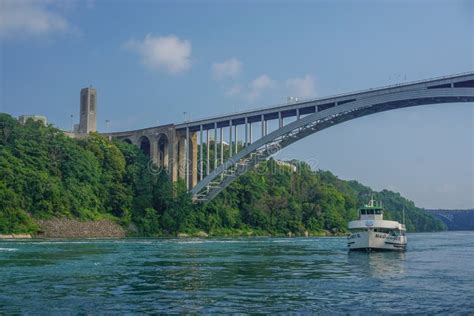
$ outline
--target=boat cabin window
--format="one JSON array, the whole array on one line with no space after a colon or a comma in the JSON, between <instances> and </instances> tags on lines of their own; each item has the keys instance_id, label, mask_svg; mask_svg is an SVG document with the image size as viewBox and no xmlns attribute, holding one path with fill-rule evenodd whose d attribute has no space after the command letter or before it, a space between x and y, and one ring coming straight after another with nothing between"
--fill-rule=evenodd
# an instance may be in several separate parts
<instances>
[{"instance_id":1,"label":"boat cabin window","mask_svg":"<svg viewBox=\"0 0 474 316\"><path fill-rule=\"evenodd\" d=\"M380 209L362 209L360 210L361 214L362 215L380 215L384 212Z\"/></svg>"}]
</instances>

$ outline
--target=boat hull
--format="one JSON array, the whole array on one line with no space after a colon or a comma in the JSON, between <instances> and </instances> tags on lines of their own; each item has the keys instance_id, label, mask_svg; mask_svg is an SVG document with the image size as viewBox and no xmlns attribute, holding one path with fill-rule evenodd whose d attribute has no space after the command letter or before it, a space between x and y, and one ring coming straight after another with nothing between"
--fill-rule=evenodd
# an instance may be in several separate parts
<instances>
[{"instance_id":1,"label":"boat hull","mask_svg":"<svg viewBox=\"0 0 474 316\"><path fill-rule=\"evenodd\" d=\"M366 230L368 231L355 232L348 236L348 247L350 251L365 251L369 252L376 251L406 251L407 241L406 236L394 236L384 233L376 232L372 230Z\"/></svg>"}]
</instances>

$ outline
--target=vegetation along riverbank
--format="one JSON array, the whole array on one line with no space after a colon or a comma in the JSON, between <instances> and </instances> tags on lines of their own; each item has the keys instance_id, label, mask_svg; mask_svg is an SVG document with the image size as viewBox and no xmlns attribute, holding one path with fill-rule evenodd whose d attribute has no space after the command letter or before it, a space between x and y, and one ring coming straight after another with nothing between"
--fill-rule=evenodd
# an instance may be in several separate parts
<instances>
[{"instance_id":1,"label":"vegetation along riverbank","mask_svg":"<svg viewBox=\"0 0 474 316\"><path fill-rule=\"evenodd\" d=\"M0 114L0 234L30 234L34 236L54 236L54 230L60 227L44 223L92 222L107 223L116 236L190 236L194 235L227 236L290 235L295 236L344 234L348 221L356 217L357 208L368 200L370 195L383 202L388 211L385 218L400 220L404 209L408 231L432 231L446 229L442 222L397 193L389 191L373 192L370 188L355 181L343 181L327 171L313 171L307 164L296 161L290 162L297 168L288 168L272 160L260 164L257 169L250 171L235 182L210 203L202 205L193 204L183 182L171 183L165 172L150 172L147 158L138 148L120 141L110 141L95 133L84 139L72 139L67 137L58 129L31 121L23 125L7 114ZM105 226L92 224L91 228L80 230L77 237L88 237L83 231L89 231L91 236L104 236L92 228ZM64 231L55 231L60 235L75 236L70 224L63 224Z\"/></svg>"}]
</instances>

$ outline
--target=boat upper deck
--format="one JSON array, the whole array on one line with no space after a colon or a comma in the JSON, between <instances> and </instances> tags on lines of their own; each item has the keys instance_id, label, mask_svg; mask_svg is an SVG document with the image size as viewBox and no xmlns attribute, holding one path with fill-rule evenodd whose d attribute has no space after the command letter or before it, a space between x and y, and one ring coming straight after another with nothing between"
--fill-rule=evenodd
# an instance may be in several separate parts
<instances>
[{"instance_id":1,"label":"boat upper deck","mask_svg":"<svg viewBox=\"0 0 474 316\"><path fill-rule=\"evenodd\" d=\"M405 225L402 224L396 221L384 220L376 220L368 219L370 220L362 219L361 220L351 221L348 226L349 230L360 229L378 228L385 229L392 229L405 231L406 230Z\"/></svg>"}]
</instances>

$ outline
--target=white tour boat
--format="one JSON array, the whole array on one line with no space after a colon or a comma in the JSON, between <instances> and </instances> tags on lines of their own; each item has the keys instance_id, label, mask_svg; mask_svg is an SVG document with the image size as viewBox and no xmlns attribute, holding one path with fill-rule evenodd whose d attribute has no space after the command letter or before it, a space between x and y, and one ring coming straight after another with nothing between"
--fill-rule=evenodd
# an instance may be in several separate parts
<instances>
[{"instance_id":1,"label":"white tour boat","mask_svg":"<svg viewBox=\"0 0 474 316\"><path fill-rule=\"evenodd\" d=\"M349 222L348 226L350 233L348 237L348 246L349 250L361 250L369 252L373 251L388 250L405 251L407 244L406 229L404 224L402 224L396 221L386 220L383 219L383 208L381 203L376 203L372 198L367 206L359 209L359 219L354 221Z\"/></svg>"}]
</instances>

